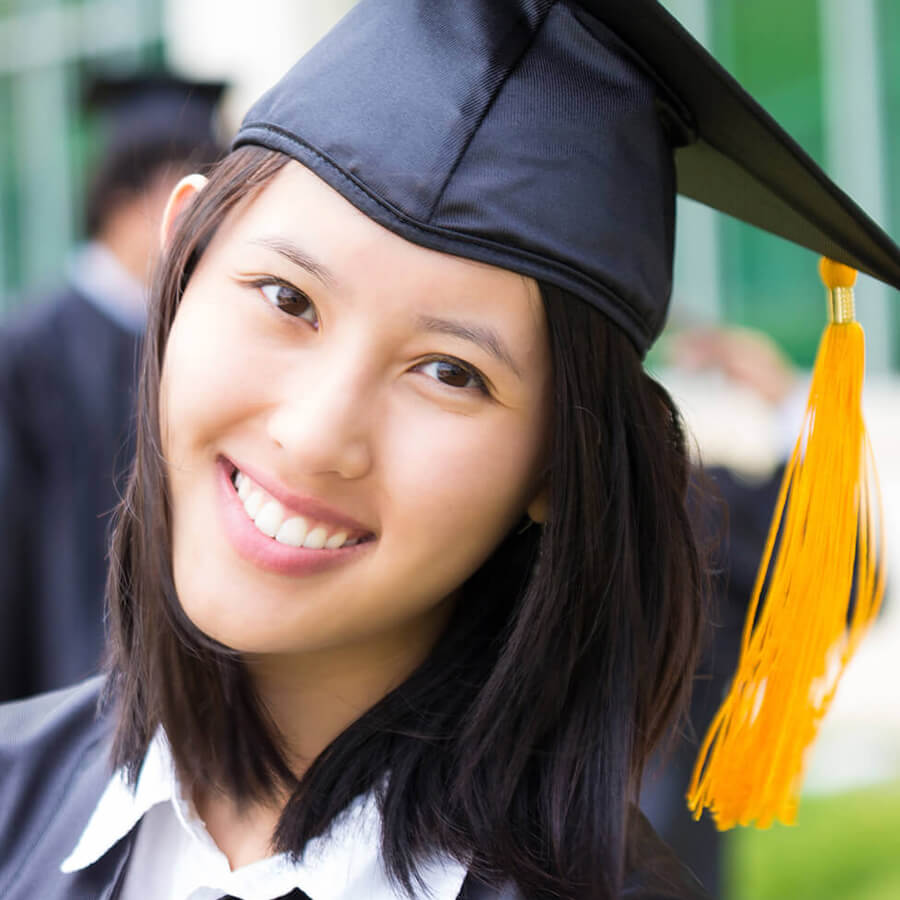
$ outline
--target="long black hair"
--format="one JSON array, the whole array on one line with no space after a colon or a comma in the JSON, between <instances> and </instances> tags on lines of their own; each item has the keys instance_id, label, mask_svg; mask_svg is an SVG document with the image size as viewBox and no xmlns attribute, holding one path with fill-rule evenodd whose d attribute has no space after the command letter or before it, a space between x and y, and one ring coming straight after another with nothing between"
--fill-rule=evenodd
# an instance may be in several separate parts
<instances>
[{"instance_id":1,"label":"long black hair","mask_svg":"<svg viewBox=\"0 0 900 900\"><path fill-rule=\"evenodd\" d=\"M276 789L291 791L275 834L275 847L299 855L361 791L375 790L383 813L383 854L389 873L411 892L417 883L417 861L439 850L466 862L473 874L488 882L513 881L525 897L618 897L626 859L626 826L647 758L683 705L698 650L704 596L701 566L686 507L689 466L680 419L666 392L645 373L633 345L600 314L559 288L542 284L553 367L553 405L548 472L549 504L546 525L514 529L464 586L450 622L425 663L332 741L298 781L289 769L277 729L256 694L239 655L204 636L187 618L178 602L171 567L170 512L158 417L159 382L165 344L182 292L202 251L227 215L262 189L287 160L279 154L248 146L226 157L179 223L155 280L140 390L137 456L114 532L108 595L110 614L110 693L119 707L112 761L135 777L157 726L165 728L181 776L189 784L221 788L239 800L271 796Z\"/></svg>"}]
</instances>

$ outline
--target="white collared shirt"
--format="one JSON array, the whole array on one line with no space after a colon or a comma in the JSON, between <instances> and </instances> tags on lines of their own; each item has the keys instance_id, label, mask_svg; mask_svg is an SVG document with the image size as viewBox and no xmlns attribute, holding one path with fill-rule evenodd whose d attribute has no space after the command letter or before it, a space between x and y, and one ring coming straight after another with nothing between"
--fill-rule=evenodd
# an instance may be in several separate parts
<instances>
[{"instance_id":1,"label":"white collared shirt","mask_svg":"<svg viewBox=\"0 0 900 900\"><path fill-rule=\"evenodd\" d=\"M308 843L302 862L294 863L283 853L231 870L226 856L217 847L179 784L168 742L160 730L149 747L134 792L128 787L123 770L113 776L72 853L61 865L61 872L72 873L93 864L143 820L132 850L120 899L125 900L214 900L228 894L247 900L271 900L298 888L314 900L408 900L406 893L393 886L382 866L380 852L381 817L373 794L361 795L335 821L328 833ZM436 857L421 864L419 871L431 900L455 900L465 879L467 868L449 857Z\"/></svg>"}]
</instances>

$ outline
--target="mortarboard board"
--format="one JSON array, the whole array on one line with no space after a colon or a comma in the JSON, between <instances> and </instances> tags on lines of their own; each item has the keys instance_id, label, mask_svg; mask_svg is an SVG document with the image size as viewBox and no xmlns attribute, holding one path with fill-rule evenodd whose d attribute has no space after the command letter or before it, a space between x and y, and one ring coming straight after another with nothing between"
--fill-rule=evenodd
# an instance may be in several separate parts
<instances>
[{"instance_id":1,"label":"mortarboard board","mask_svg":"<svg viewBox=\"0 0 900 900\"><path fill-rule=\"evenodd\" d=\"M822 268L833 306L817 363L806 423L788 468L748 624L738 673L698 763L689 801L697 812L708 805L722 828L737 822L792 820L804 752L833 693L835 680L825 674L836 652L841 668L877 609L884 583L867 483L870 452L859 408L862 377L862 334L852 314L852 266L900 289L900 250L655 0L364 0L250 109L233 145L256 144L285 153L304 164L372 219L417 244L500 266L563 287L609 316L644 354L663 326L671 291L675 190L839 261ZM847 611L855 576L855 603L848 631Z\"/></svg>"}]
</instances>

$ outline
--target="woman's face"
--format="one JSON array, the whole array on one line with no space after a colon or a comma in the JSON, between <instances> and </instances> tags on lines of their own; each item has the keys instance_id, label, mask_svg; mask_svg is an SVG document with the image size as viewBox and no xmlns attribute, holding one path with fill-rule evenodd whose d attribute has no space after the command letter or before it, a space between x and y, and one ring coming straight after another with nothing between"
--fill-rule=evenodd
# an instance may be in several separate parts
<instances>
[{"instance_id":1,"label":"woman's face","mask_svg":"<svg viewBox=\"0 0 900 900\"><path fill-rule=\"evenodd\" d=\"M229 647L250 653L291 655L366 645L380 653L425 654L446 620L453 593L490 554L540 494L548 423L550 364L543 310L536 284L521 275L414 246L371 221L310 172L293 161L254 199L226 220L200 261L181 302L166 346L161 389L162 436L171 492L174 576L178 595L187 615L201 630Z\"/></svg>"}]
</instances>

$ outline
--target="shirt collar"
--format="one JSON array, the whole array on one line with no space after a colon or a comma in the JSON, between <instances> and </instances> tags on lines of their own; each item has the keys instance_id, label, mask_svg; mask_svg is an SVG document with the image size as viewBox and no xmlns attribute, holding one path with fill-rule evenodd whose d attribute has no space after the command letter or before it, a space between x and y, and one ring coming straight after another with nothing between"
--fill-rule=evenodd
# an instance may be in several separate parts
<instances>
[{"instance_id":1,"label":"shirt collar","mask_svg":"<svg viewBox=\"0 0 900 900\"><path fill-rule=\"evenodd\" d=\"M285 853L276 858L274 868L286 894L296 886L314 900L349 900L363 896L372 900L408 900L408 894L391 882L383 868L381 858L381 819L375 795L371 792L356 798L334 822L326 834L309 842L302 860L293 863ZM128 786L124 770L117 771L112 777L71 854L64 860L60 868L63 873L71 873L94 864L134 828L151 808L160 803L171 802L180 825L190 833L203 826L192 811L192 804L183 795L168 742L160 729L148 749L134 791ZM419 865L419 874L431 900L456 900L468 872L465 867L450 857L437 855ZM245 869L249 895L257 862L233 871L238 884Z\"/></svg>"},{"instance_id":2,"label":"shirt collar","mask_svg":"<svg viewBox=\"0 0 900 900\"><path fill-rule=\"evenodd\" d=\"M70 283L94 306L127 331L137 334L143 333L146 321L146 288L127 271L112 252L100 241L91 241L79 247L69 260L67 270Z\"/></svg>"}]
</instances>

